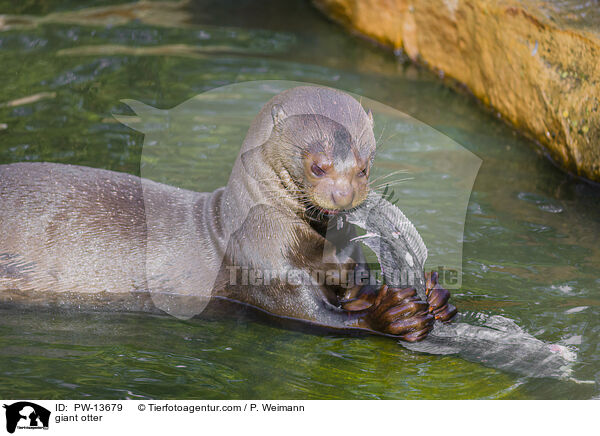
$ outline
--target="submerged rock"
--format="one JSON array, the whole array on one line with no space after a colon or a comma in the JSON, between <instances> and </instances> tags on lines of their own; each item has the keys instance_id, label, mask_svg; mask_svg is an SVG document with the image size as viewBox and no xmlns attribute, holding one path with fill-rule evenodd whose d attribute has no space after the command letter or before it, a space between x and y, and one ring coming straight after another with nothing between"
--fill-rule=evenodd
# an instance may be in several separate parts
<instances>
[{"instance_id":1,"label":"submerged rock","mask_svg":"<svg viewBox=\"0 0 600 436\"><path fill-rule=\"evenodd\" d=\"M591 180L600 181L600 15L593 5L587 8L567 0L559 2L528 0L433 0L425 2L414 2L407 0L313 0L314 4L331 18L396 50L402 50L413 60L427 65L442 74L466 85L476 97L499 112L507 121L542 144L553 159L561 163L566 170Z\"/></svg>"}]
</instances>

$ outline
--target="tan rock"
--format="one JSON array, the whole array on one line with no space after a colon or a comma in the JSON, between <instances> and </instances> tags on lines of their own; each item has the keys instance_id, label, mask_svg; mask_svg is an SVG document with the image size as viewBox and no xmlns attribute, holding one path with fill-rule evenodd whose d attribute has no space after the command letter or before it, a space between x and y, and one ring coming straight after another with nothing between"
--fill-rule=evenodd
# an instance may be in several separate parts
<instances>
[{"instance_id":1,"label":"tan rock","mask_svg":"<svg viewBox=\"0 0 600 436\"><path fill-rule=\"evenodd\" d=\"M592 180L600 181L600 30L600 15L592 9L586 16L593 21L589 25L579 7L571 7L568 1L562 2L560 11L552 2L530 0L313 0L315 5L333 19L396 50L401 49L411 58L465 84L475 96L501 113L506 120L541 143L565 169Z\"/></svg>"}]
</instances>

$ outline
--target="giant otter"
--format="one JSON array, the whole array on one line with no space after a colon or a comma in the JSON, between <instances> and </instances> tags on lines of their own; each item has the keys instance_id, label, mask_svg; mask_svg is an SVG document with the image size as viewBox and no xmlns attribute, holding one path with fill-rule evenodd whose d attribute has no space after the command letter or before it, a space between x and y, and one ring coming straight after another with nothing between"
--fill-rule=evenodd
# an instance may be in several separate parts
<instances>
[{"instance_id":1,"label":"giant otter","mask_svg":"<svg viewBox=\"0 0 600 436\"><path fill-rule=\"evenodd\" d=\"M287 281L286 271L337 271L338 276L366 266L362 253L354 249L347 251L326 238L332 222L346 211L361 205L369 190L369 176L376 149L372 116L351 96L329 88L302 86L278 94L264 106L249 129L227 186L210 193L192 192L113 171L50 163L20 163L0 166L0 301L77 302L93 301L102 306L119 302L123 308L138 310L160 309L185 318L200 313L208 301L228 301L242 304L277 317L300 321L336 330L374 332L413 341L423 339L431 329L434 319L449 320L457 311L448 301L449 293L438 285L435 274L427 276L427 301L420 301L414 289L366 286L341 286L339 281ZM250 284L242 273L250 271L254 274ZM347 225L345 237L352 236Z\"/></svg>"}]
</instances>

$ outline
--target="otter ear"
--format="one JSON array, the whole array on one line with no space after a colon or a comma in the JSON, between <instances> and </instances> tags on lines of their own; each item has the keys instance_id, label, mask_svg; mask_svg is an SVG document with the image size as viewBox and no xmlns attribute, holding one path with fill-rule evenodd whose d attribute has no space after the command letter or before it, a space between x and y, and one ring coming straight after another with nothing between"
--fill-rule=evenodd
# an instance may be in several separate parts
<instances>
[{"instance_id":1,"label":"otter ear","mask_svg":"<svg viewBox=\"0 0 600 436\"><path fill-rule=\"evenodd\" d=\"M277 104L274 104L271 110L271 113L273 120L274 125L276 125L283 121L287 116L281 105Z\"/></svg>"},{"instance_id":2,"label":"otter ear","mask_svg":"<svg viewBox=\"0 0 600 436\"><path fill-rule=\"evenodd\" d=\"M366 113L370 123L370 124L372 128L374 123L373 119L373 115L371 109L368 109Z\"/></svg>"}]
</instances>

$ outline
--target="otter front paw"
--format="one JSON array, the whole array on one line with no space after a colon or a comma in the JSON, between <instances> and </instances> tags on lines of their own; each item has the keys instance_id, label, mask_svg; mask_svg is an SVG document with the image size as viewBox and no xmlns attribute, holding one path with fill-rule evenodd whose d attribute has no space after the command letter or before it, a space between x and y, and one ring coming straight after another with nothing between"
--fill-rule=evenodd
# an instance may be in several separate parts
<instances>
[{"instance_id":1,"label":"otter front paw","mask_svg":"<svg viewBox=\"0 0 600 436\"><path fill-rule=\"evenodd\" d=\"M439 285L437 272L432 272L425 275L426 281L426 289L427 301L429 306L428 310L435 316L435 319L444 322L448 322L457 314L457 308L448 302L450 298L450 292Z\"/></svg>"},{"instance_id":2,"label":"otter front paw","mask_svg":"<svg viewBox=\"0 0 600 436\"><path fill-rule=\"evenodd\" d=\"M372 329L384 333L398 336L405 341L412 342L418 341L425 338L431 329L433 328L434 316L428 312L429 305L419 299L414 288L406 288L402 289L389 287L385 285L380 289L376 299L369 311L366 317L369 324Z\"/></svg>"}]
</instances>

